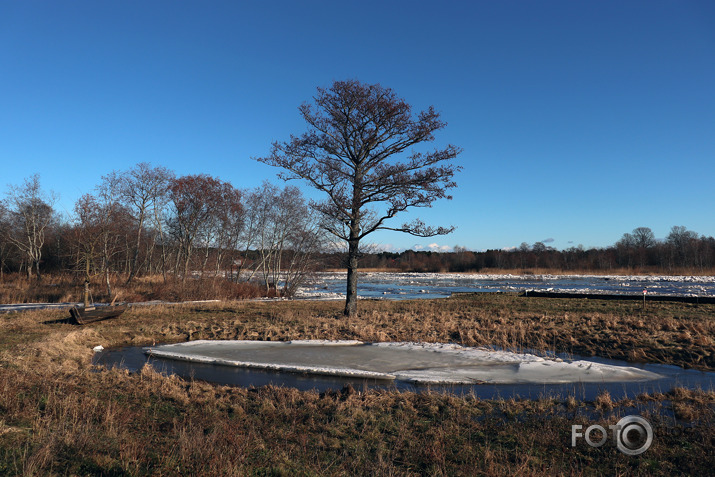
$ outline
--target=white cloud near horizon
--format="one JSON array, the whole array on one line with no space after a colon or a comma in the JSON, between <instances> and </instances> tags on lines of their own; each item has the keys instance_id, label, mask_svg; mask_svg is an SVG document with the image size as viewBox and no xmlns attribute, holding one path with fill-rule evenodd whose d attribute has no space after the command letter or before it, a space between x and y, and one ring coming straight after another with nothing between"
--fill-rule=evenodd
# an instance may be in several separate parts
<instances>
[{"instance_id":1,"label":"white cloud near horizon","mask_svg":"<svg viewBox=\"0 0 715 477\"><path fill-rule=\"evenodd\" d=\"M448 245L441 245L437 243L432 243L426 246L417 244L412 247L412 250L419 251L447 252L451 252L453 249L453 247Z\"/></svg>"}]
</instances>

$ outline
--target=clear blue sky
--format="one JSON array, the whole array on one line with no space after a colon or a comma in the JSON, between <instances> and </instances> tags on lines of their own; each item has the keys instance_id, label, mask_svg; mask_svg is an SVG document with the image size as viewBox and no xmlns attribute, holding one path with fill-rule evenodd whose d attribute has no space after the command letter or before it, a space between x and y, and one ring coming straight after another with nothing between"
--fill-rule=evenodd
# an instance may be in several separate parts
<instances>
[{"instance_id":1,"label":"clear blue sky","mask_svg":"<svg viewBox=\"0 0 715 477\"><path fill-rule=\"evenodd\" d=\"M452 143L464 148L455 196L417 214L430 224L458 226L452 235L424 240L397 233L374 235L374 242L398 249L433 244L474 249L500 248L547 240L554 248L608 246L636 227L649 226L662 239L673 225L683 225L701 234L715 235L715 1L491 1L487 2L381 1L7 1L0 2L0 191L38 172L44 188L59 193L58 209L69 213L79 195L91 191L110 170L125 170L142 161L167 167L179 174L207 173L246 189L275 178L277 170L250 159L268 153L271 142L305 130L296 108L313 97L316 86L329 86L334 80L353 79L391 87L418 110L434 105L448 124L431 147Z\"/></svg>"}]
</instances>

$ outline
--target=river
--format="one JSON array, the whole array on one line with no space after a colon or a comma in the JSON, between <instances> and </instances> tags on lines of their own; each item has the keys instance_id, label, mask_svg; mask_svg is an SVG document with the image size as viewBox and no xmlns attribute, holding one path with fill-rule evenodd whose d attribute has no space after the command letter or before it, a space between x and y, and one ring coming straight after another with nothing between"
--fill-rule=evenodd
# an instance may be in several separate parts
<instances>
[{"instance_id":1,"label":"river","mask_svg":"<svg viewBox=\"0 0 715 477\"><path fill-rule=\"evenodd\" d=\"M447 297L456 292L497 292L544 291L579 293L642 295L644 290L650 295L715 297L715 276L636 276L556 275L503 275L456 273L415 273L368 272L359 274L358 295L363 298L384 299L418 299ZM346 283L346 273L336 272L316 273L312 280L298 291L297 298L312 298L335 299L344 298Z\"/></svg>"}]
</instances>

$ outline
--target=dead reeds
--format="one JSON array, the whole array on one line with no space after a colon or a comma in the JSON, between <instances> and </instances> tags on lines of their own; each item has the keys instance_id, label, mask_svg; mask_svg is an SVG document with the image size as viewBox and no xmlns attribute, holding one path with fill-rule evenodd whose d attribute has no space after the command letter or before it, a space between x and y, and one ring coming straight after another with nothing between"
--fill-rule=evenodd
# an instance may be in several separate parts
<instances>
[{"instance_id":1,"label":"dead reeds","mask_svg":"<svg viewBox=\"0 0 715 477\"><path fill-rule=\"evenodd\" d=\"M221 277L200 277L183 280L172 277L165 279L161 275L140 277L127 284L125 276L113 275L111 281L111 297L105 283L100 277L93 277L90 285L91 297L95 302L109 302L118 295L120 301L135 302L158 300L167 301L183 301L217 299L222 300L234 300L259 297L267 295L260 286L250 283L236 283ZM19 274L6 275L0 283L0 303L61 303L82 301L84 289L84 277L74 274L59 274L47 275L40 281L33 279L28 280Z\"/></svg>"}]
</instances>

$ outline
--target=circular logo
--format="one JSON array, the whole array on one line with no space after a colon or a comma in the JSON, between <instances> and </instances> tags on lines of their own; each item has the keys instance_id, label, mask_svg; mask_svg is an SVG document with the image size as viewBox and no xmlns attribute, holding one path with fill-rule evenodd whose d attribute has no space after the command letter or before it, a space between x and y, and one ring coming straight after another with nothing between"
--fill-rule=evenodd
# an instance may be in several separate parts
<instances>
[{"instance_id":1,"label":"circular logo","mask_svg":"<svg viewBox=\"0 0 715 477\"><path fill-rule=\"evenodd\" d=\"M638 416L629 415L619 420L616 426L617 431L616 440L618 449L625 454L632 455L638 455L644 452L651 446L653 438L653 432L649 422Z\"/></svg>"}]
</instances>

